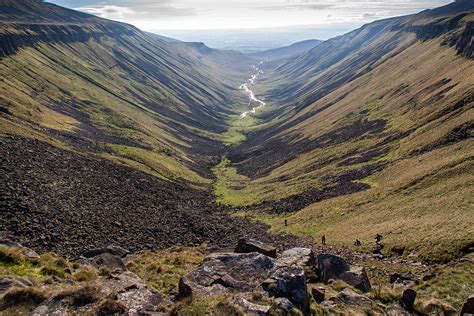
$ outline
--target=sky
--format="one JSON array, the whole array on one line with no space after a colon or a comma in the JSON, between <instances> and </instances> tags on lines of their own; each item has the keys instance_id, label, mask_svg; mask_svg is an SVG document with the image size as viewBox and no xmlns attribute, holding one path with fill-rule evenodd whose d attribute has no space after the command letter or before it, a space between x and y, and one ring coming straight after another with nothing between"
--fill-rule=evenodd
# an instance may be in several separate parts
<instances>
[{"instance_id":1,"label":"sky","mask_svg":"<svg viewBox=\"0 0 474 316\"><path fill-rule=\"evenodd\" d=\"M146 31L175 30L243 29L307 26L318 27L335 30L329 33L328 37L338 35L342 29L353 28L372 21L384 18L414 13L430 8L441 6L453 1L450 0L294 0L146 0L46 0L50 2L103 17L132 24Z\"/></svg>"}]
</instances>

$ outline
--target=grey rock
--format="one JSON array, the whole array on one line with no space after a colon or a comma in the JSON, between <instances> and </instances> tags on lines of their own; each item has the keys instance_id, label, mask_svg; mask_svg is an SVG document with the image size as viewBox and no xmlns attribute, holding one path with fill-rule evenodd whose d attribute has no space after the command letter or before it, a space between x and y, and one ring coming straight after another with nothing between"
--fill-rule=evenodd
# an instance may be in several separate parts
<instances>
[{"instance_id":1,"label":"grey rock","mask_svg":"<svg viewBox=\"0 0 474 316\"><path fill-rule=\"evenodd\" d=\"M362 307L367 306L371 306L372 302L367 296L359 294L350 289L347 288L342 291L338 293L335 297L330 298L330 300L336 303L339 302L349 306L360 306Z\"/></svg>"},{"instance_id":2,"label":"grey rock","mask_svg":"<svg viewBox=\"0 0 474 316\"><path fill-rule=\"evenodd\" d=\"M126 256L130 253L129 251L119 246L111 245L110 246L103 248L94 249L86 252L81 255L86 258L90 258L106 253L108 253L118 257L122 258Z\"/></svg>"},{"instance_id":3,"label":"grey rock","mask_svg":"<svg viewBox=\"0 0 474 316\"><path fill-rule=\"evenodd\" d=\"M399 305L393 305L386 308L385 312L387 316L408 316L410 315L404 308Z\"/></svg>"},{"instance_id":4,"label":"grey rock","mask_svg":"<svg viewBox=\"0 0 474 316\"><path fill-rule=\"evenodd\" d=\"M292 266L294 267L284 267L280 268L273 273L270 278L269 278L262 283L262 287L270 296L279 297L286 297L297 307L304 309L307 302L307 295L306 278L302 267Z\"/></svg>"},{"instance_id":5,"label":"grey rock","mask_svg":"<svg viewBox=\"0 0 474 316\"><path fill-rule=\"evenodd\" d=\"M126 311L126 315L132 316L145 315L149 312L156 312L158 307L164 303L164 300L162 296L157 294L154 294L147 289L144 288L140 289L132 289L123 293L118 294L118 298L117 301L125 306Z\"/></svg>"},{"instance_id":6,"label":"grey rock","mask_svg":"<svg viewBox=\"0 0 474 316\"><path fill-rule=\"evenodd\" d=\"M365 269L366 268L360 267L353 267L348 271L346 271L342 273L339 277L339 278L355 288L365 293L370 291L371 289L371 285Z\"/></svg>"},{"instance_id":7,"label":"grey rock","mask_svg":"<svg viewBox=\"0 0 474 316\"><path fill-rule=\"evenodd\" d=\"M274 300L277 307L278 307L286 311L290 311L294 307L290 300L286 298L275 298Z\"/></svg>"},{"instance_id":8,"label":"grey rock","mask_svg":"<svg viewBox=\"0 0 474 316\"><path fill-rule=\"evenodd\" d=\"M304 267L302 266L313 267L317 265L316 257L313 250L309 248L293 248L284 251L278 258L278 266L292 266L294 265Z\"/></svg>"},{"instance_id":9,"label":"grey rock","mask_svg":"<svg viewBox=\"0 0 474 316\"><path fill-rule=\"evenodd\" d=\"M230 253L213 254L207 257L201 266L181 278L179 284L179 297L187 297L197 293L205 295L215 295L226 291L239 292L249 292L259 287L262 282L267 279L276 268L276 260L257 252L240 254Z\"/></svg>"},{"instance_id":10,"label":"grey rock","mask_svg":"<svg viewBox=\"0 0 474 316\"><path fill-rule=\"evenodd\" d=\"M0 293L2 293L14 287L21 288L29 287L33 285L31 281L27 279L19 277L15 277L13 278L5 278L1 280L0 281Z\"/></svg>"},{"instance_id":11,"label":"grey rock","mask_svg":"<svg viewBox=\"0 0 474 316\"><path fill-rule=\"evenodd\" d=\"M120 258L109 253L103 253L101 254L96 256L89 259L90 263L98 268L105 268L112 271L126 271L127 269L121 258Z\"/></svg>"},{"instance_id":12,"label":"grey rock","mask_svg":"<svg viewBox=\"0 0 474 316\"><path fill-rule=\"evenodd\" d=\"M237 247L236 245L234 252L239 253L246 253L257 252L263 254L272 258L276 258L277 256L277 252L276 248L270 245L268 245L256 240L243 238L238 241Z\"/></svg>"},{"instance_id":13,"label":"grey rock","mask_svg":"<svg viewBox=\"0 0 474 316\"><path fill-rule=\"evenodd\" d=\"M319 275L321 282L327 282L331 279L339 279L340 275L345 272L350 270L349 264L342 258L338 256L330 254L320 254L317 258L318 267Z\"/></svg>"},{"instance_id":14,"label":"grey rock","mask_svg":"<svg viewBox=\"0 0 474 316\"><path fill-rule=\"evenodd\" d=\"M236 297L230 300L230 302L240 307L246 314L259 315L268 315L271 308L271 306L257 304L253 303L242 297Z\"/></svg>"},{"instance_id":15,"label":"grey rock","mask_svg":"<svg viewBox=\"0 0 474 316\"><path fill-rule=\"evenodd\" d=\"M468 316L466 315L473 314L474 316L474 295L471 295L466 301L463 306L461 312L461 316Z\"/></svg>"}]
</instances>

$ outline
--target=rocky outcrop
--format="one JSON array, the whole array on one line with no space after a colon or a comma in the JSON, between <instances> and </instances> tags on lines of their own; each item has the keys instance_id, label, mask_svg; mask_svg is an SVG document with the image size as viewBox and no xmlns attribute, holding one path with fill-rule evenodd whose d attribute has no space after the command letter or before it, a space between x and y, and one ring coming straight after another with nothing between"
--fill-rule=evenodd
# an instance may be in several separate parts
<instances>
[{"instance_id":1,"label":"rocky outcrop","mask_svg":"<svg viewBox=\"0 0 474 316\"><path fill-rule=\"evenodd\" d=\"M262 282L267 279L276 268L276 260L262 254L255 252L250 253L240 254L231 253L213 254L206 258L200 267L182 277L179 283L179 291L180 297L186 297L197 294L204 295L215 295L226 291L237 292L249 292L259 287Z\"/></svg>"},{"instance_id":2,"label":"rocky outcrop","mask_svg":"<svg viewBox=\"0 0 474 316\"><path fill-rule=\"evenodd\" d=\"M371 285L365 269L366 268L360 267L351 267L349 271L346 271L342 273L339 277L339 278L355 288L365 293L365 292L369 292L371 289Z\"/></svg>"},{"instance_id":3,"label":"rocky outcrop","mask_svg":"<svg viewBox=\"0 0 474 316\"><path fill-rule=\"evenodd\" d=\"M272 258L276 258L277 256L277 251L275 247L268 245L256 240L250 239L241 238L238 242L237 246L236 246L234 251L237 253L246 253L257 252L263 254Z\"/></svg>"},{"instance_id":4,"label":"rocky outcrop","mask_svg":"<svg viewBox=\"0 0 474 316\"><path fill-rule=\"evenodd\" d=\"M301 309L305 309L307 302L307 290L305 273L302 267L292 266L294 267L283 267L278 269L266 280L262 284L262 288L269 296L276 297L282 297L287 298L296 306Z\"/></svg>"}]
</instances>

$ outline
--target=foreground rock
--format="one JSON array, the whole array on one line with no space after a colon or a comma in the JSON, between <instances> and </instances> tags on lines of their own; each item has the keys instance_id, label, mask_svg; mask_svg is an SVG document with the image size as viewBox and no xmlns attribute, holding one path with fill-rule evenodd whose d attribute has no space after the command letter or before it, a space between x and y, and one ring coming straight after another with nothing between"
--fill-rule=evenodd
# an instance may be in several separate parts
<instances>
[{"instance_id":1,"label":"foreground rock","mask_svg":"<svg viewBox=\"0 0 474 316\"><path fill-rule=\"evenodd\" d=\"M262 285L263 290L271 296L287 298L296 306L301 309L305 309L307 301L307 290L305 273L302 267L292 266L294 267L282 267L273 272L270 278L264 281Z\"/></svg>"},{"instance_id":2,"label":"foreground rock","mask_svg":"<svg viewBox=\"0 0 474 316\"><path fill-rule=\"evenodd\" d=\"M276 258L277 256L277 250L275 247L268 245L256 240L243 238L238 241L237 247L236 245L234 252L239 253L246 253L257 252L263 254L272 258Z\"/></svg>"},{"instance_id":3,"label":"foreground rock","mask_svg":"<svg viewBox=\"0 0 474 316\"><path fill-rule=\"evenodd\" d=\"M215 295L226 291L239 292L249 292L256 288L259 288L261 283L269 277L276 267L276 260L262 254L255 252L250 253L240 254L230 253L214 254L206 258L202 266L182 277L179 283L179 293L180 297L186 297L197 294L204 295Z\"/></svg>"},{"instance_id":4,"label":"foreground rock","mask_svg":"<svg viewBox=\"0 0 474 316\"><path fill-rule=\"evenodd\" d=\"M466 316L472 314L474 315L474 295L471 295L464 304L461 311L461 316Z\"/></svg>"},{"instance_id":5,"label":"foreground rock","mask_svg":"<svg viewBox=\"0 0 474 316\"><path fill-rule=\"evenodd\" d=\"M352 267L342 258L338 256L330 254L320 254L317 258L318 265L319 279L322 282L326 283L332 279L339 279L344 281L348 284L365 293L371 291L371 286L365 269L361 267Z\"/></svg>"},{"instance_id":6,"label":"foreground rock","mask_svg":"<svg viewBox=\"0 0 474 316\"><path fill-rule=\"evenodd\" d=\"M372 301L367 296L359 294L350 289L346 288L335 296L330 299L332 301L336 303L343 303L344 305L353 306L363 306L367 307L372 305Z\"/></svg>"}]
</instances>

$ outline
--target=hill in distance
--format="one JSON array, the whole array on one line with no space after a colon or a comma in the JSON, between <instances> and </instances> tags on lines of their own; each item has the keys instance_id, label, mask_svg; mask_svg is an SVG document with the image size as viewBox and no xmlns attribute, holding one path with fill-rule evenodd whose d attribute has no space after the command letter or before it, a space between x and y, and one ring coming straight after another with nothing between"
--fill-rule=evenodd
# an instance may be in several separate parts
<instances>
[{"instance_id":1,"label":"hill in distance","mask_svg":"<svg viewBox=\"0 0 474 316\"><path fill-rule=\"evenodd\" d=\"M0 178L0 314L56 313L130 314L134 311L191 315L211 314L266 313L270 315L301 314L459 314L470 309L468 298L473 295L474 199L473 103L474 99L474 0L459 0L440 8L378 21L324 42L310 41L252 55L210 48L201 42L184 42L144 32L133 26L88 15L37 0L0 0ZM243 82L256 100L249 103L249 94L242 89Z\"/></svg>"}]
</instances>

